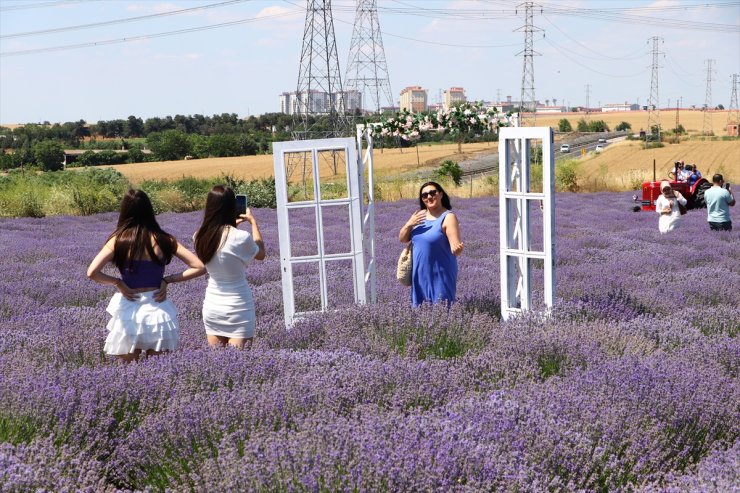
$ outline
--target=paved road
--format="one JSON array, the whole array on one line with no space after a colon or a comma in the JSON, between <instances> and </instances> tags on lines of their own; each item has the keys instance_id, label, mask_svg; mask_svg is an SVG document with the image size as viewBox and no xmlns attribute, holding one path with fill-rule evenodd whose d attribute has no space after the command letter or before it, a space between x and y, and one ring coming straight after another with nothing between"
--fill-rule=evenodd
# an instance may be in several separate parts
<instances>
[{"instance_id":1,"label":"paved road","mask_svg":"<svg viewBox=\"0 0 740 493\"><path fill-rule=\"evenodd\" d=\"M623 140L628 132L606 132L597 134L589 134L573 139L565 139L556 143L555 152L555 160L567 158L572 159L576 159L580 158L582 150L588 151L593 151L598 144L600 138L606 139L607 143L601 145L606 147L611 143ZM472 159L461 162L459 164L463 170L463 176L469 176L482 175L497 172L498 168L498 152L478 156ZM566 143L570 144L570 152L566 153L560 153L560 146Z\"/></svg>"}]
</instances>

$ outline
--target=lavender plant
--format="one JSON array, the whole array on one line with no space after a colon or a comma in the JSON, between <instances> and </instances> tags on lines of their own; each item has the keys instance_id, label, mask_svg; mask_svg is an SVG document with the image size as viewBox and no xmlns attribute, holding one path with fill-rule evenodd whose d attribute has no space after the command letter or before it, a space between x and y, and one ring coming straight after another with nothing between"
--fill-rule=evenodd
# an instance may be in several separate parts
<instances>
[{"instance_id":1,"label":"lavender plant","mask_svg":"<svg viewBox=\"0 0 740 493\"><path fill-rule=\"evenodd\" d=\"M703 211L690 211L677 231L660 236L655 215L629 212L629 198L622 194L557 195L557 305L548 319L534 312L505 323L499 317L498 201L491 198L454 201L467 249L459 259L458 302L450 308L429 305L411 310L408 290L394 281L398 229L416 206L412 201L378 204L376 211L378 304L365 307L351 305L352 284L345 264L329 271L335 311L304 318L288 331L283 324L276 214L271 210L255 210L267 243L267 259L248 268L258 316L257 338L251 351L207 349L200 314L206 279L170 286L169 295L178 307L182 334L178 351L128 366L115 364L102 353L107 317L104 308L113 291L85 279L85 268L113 226L115 214L74 217L0 219L0 491L7 491L587 491L732 491L739 488L737 466L740 437L740 268L737 232L709 233ZM201 219L200 213L162 214L158 221L187 246ZM326 251L346 251L345 219L339 214L326 214ZM296 274L297 297L308 307L315 302L315 271L307 269ZM316 246L315 227L298 222L291 232L305 253ZM541 242L542 216L532 214L535 242ZM544 287L535 267L532 289L541 294ZM598 221L584 211L599 211Z\"/></svg>"}]
</instances>

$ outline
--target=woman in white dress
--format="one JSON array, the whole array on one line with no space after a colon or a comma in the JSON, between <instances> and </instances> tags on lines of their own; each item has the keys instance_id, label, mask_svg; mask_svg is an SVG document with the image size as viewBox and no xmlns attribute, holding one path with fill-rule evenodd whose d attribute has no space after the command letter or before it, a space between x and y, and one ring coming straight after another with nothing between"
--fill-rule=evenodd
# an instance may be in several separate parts
<instances>
[{"instance_id":1,"label":"woman in white dress","mask_svg":"<svg viewBox=\"0 0 740 493\"><path fill-rule=\"evenodd\" d=\"M681 215L678 203L686 207L687 201L678 191L673 191L669 181L665 180L661 182L661 190L662 194L655 200L656 212L660 214L659 223L659 230L661 234L674 230L681 223Z\"/></svg>"},{"instance_id":2,"label":"woman in white dress","mask_svg":"<svg viewBox=\"0 0 740 493\"><path fill-rule=\"evenodd\" d=\"M219 185L212 188L207 197L203 222L194 236L196 254L205 265L209 276L202 312L209 346L222 346L229 345L241 348L253 339L256 325L255 308L251 289L246 280L245 267L254 259L262 261L265 257L264 243L256 221L249 209L242 215L237 214L235 194L230 187ZM251 223L251 233L237 229L237 225L246 222Z\"/></svg>"}]
</instances>

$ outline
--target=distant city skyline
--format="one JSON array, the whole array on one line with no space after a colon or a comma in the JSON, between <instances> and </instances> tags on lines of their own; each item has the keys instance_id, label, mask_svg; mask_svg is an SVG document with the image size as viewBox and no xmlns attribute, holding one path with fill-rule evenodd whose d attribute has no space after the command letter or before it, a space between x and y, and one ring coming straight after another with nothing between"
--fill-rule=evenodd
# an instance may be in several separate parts
<instances>
[{"instance_id":1,"label":"distant city skyline","mask_svg":"<svg viewBox=\"0 0 740 493\"><path fill-rule=\"evenodd\" d=\"M0 124L126 119L130 114L144 119L172 115L237 113L240 117L280 111L279 96L296 90L306 2L295 0L177 0L170 2L110 0L0 0ZM650 91L651 37L660 36L659 106L703 107L706 97L706 60L713 59L711 105L729 107L732 73L740 73L740 1L719 0L617 0L536 2L534 25L545 31L536 33L534 47L535 98L540 101L557 99L564 106L584 106L588 97L591 107L626 102L646 105ZM378 13L395 105L399 105L401 89L418 85L428 90L428 103L436 104L444 90L462 86L468 100L494 101L520 97L523 59L524 34L515 30L525 25L519 1L378 0ZM333 0L332 5L340 65L344 79L354 19L354 0Z\"/></svg>"}]
</instances>

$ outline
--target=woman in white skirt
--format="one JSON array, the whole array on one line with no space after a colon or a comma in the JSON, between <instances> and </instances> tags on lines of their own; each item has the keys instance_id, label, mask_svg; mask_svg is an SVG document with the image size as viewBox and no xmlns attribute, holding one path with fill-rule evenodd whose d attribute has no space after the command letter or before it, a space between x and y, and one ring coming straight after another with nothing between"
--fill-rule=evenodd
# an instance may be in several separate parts
<instances>
[{"instance_id":1,"label":"woman in white skirt","mask_svg":"<svg viewBox=\"0 0 740 493\"><path fill-rule=\"evenodd\" d=\"M680 225L681 219L679 204L686 206L687 200L677 191L672 190L671 183L666 180L661 182L661 190L662 194L655 200L656 212L660 215L659 222L659 232L663 234L673 230Z\"/></svg>"},{"instance_id":2,"label":"woman in white skirt","mask_svg":"<svg viewBox=\"0 0 740 493\"><path fill-rule=\"evenodd\" d=\"M180 244L175 237L163 231L156 221L152 205L146 193L140 190L129 190L122 200L117 227L88 268L87 276L96 282L115 286L119 292L114 295L107 308L111 318L107 325L108 333L104 348L105 354L114 355L126 362L136 361L142 352L149 356L176 349L179 342L179 329L176 307L166 296L166 287L168 283L185 281L204 274L206 268L195 255ZM181 273L164 276L165 267L174 256L179 258L189 267ZM118 269L120 278L103 273L102 269L111 261Z\"/></svg>"},{"instance_id":3,"label":"woman in white skirt","mask_svg":"<svg viewBox=\"0 0 740 493\"><path fill-rule=\"evenodd\" d=\"M255 307L251 289L246 280L245 267L254 259L261 260L265 258L264 243L257 223L248 208L244 215L237 215L235 194L230 187L218 185L212 188L207 197L203 222L198 231L194 234L195 251L200 260L205 264L209 277L202 311L204 324L209 345L218 347L228 345L241 348L253 339L256 326ZM251 234L236 227L243 222L251 223Z\"/></svg>"}]
</instances>

